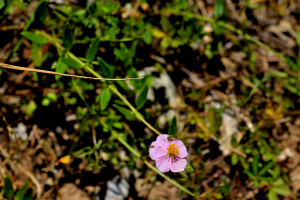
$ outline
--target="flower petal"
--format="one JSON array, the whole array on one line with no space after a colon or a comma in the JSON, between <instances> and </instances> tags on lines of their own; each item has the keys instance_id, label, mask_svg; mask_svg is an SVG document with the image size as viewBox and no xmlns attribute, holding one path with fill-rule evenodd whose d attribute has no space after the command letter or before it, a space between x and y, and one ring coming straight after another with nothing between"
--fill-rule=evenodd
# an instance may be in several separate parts
<instances>
[{"instance_id":1,"label":"flower petal","mask_svg":"<svg viewBox=\"0 0 300 200\"><path fill-rule=\"evenodd\" d=\"M157 159L156 160L156 167L162 172L168 172L170 169L170 157L168 156L165 156L161 157Z\"/></svg>"},{"instance_id":2,"label":"flower petal","mask_svg":"<svg viewBox=\"0 0 300 200\"><path fill-rule=\"evenodd\" d=\"M164 134L162 134L158 136L156 140L156 141L160 143L161 145L162 146L166 148L167 148L169 144L168 137L170 135Z\"/></svg>"},{"instance_id":3,"label":"flower petal","mask_svg":"<svg viewBox=\"0 0 300 200\"><path fill-rule=\"evenodd\" d=\"M160 145L160 143L156 141L155 141L153 142L152 142L149 150L149 154L151 159L154 160L155 160L160 157L168 155L167 154L166 148L162 147L162 145Z\"/></svg>"},{"instance_id":4,"label":"flower petal","mask_svg":"<svg viewBox=\"0 0 300 200\"><path fill-rule=\"evenodd\" d=\"M177 139L174 141L174 142L176 146L179 146L178 150L180 151L179 155L178 156L179 158L183 158L187 156L188 154L187 149L183 142L181 140Z\"/></svg>"},{"instance_id":5,"label":"flower petal","mask_svg":"<svg viewBox=\"0 0 300 200\"><path fill-rule=\"evenodd\" d=\"M184 171L185 167L186 167L187 163L186 159L182 158L176 161L175 158L174 160L173 158L170 166L170 170L173 172L179 172Z\"/></svg>"}]
</instances>

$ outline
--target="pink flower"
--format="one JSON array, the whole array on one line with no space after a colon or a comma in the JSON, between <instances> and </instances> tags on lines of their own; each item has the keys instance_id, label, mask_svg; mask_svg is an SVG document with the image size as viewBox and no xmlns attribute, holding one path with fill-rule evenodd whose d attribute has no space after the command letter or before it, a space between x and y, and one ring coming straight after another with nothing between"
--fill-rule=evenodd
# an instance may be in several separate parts
<instances>
[{"instance_id":1,"label":"pink flower","mask_svg":"<svg viewBox=\"0 0 300 200\"><path fill-rule=\"evenodd\" d=\"M156 141L152 142L149 152L151 159L156 161L156 167L162 172L167 172L170 170L173 172L177 172L184 171L187 162L185 158L188 155L187 150L184 144L181 140L172 138L173 139L168 139L169 135L165 134L162 134L157 137Z\"/></svg>"}]
</instances>

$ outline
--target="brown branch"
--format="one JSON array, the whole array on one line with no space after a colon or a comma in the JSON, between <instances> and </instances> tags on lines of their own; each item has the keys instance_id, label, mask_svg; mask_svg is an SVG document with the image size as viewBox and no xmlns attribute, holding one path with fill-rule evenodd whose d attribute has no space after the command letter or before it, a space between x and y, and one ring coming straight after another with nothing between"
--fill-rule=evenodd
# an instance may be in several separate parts
<instances>
[{"instance_id":1,"label":"brown branch","mask_svg":"<svg viewBox=\"0 0 300 200\"><path fill-rule=\"evenodd\" d=\"M51 71L37 69L33 69L24 67L22 67L0 63L0 67L2 68L18 70L25 71L29 71L41 73L48 74L64 76L74 77L79 78L89 79L98 80L102 80L117 81L134 80L139 79L143 79L143 77L139 78L134 78L116 79L98 78L82 76L67 74L59 73Z\"/></svg>"},{"instance_id":2,"label":"brown branch","mask_svg":"<svg viewBox=\"0 0 300 200\"><path fill-rule=\"evenodd\" d=\"M222 77L219 77L210 81L206 82L202 83L204 84L198 85L197 86L198 89L203 88L205 87L214 85L225 80L235 76L237 75L237 72L233 72L228 74L227 74Z\"/></svg>"}]
</instances>

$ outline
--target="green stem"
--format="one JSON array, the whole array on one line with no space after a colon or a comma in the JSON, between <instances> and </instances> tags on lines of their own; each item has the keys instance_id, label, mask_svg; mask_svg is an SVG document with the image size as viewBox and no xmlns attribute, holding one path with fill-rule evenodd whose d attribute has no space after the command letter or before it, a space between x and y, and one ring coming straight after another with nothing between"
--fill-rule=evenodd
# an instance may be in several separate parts
<instances>
[{"instance_id":1,"label":"green stem","mask_svg":"<svg viewBox=\"0 0 300 200\"><path fill-rule=\"evenodd\" d=\"M160 171L146 160L142 159L145 164L152 170L154 171L165 179L178 188L184 192L194 197L196 196L196 195L183 186L178 183L170 178ZM121 136L116 136L117 140L123 144L127 149L133 153L136 157L141 158L141 155L128 144Z\"/></svg>"},{"instance_id":2,"label":"green stem","mask_svg":"<svg viewBox=\"0 0 300 200\"><path fill-rule=\"evenodd\" d=\"M160 171L155 167L148 162L149 161L144 160L144 162L147 166L158 174L171 183L180 189L184 192L185 192L190 195L194 197L196 196L196 195L178 183L170 178Z\"/></svg>"},{"instance_id":3,"label":"green stem","mask_svg":"<svg viewBox=\"0 0 300 200\"><path fill-rule=\"evenodd\" d=\"M113 132L113 135L116 136L117 140L124 145L127 149L133 153L136 157L141 158L141 155L128 144L122 137L122 135L115 135L117 134Z\"/></svg>"},{"instance_id":4,"label":"green stem","mask_svg":"<svg viewBox=\"0 0 300 200\"><path fill-rule=\"evenodd\" d=\"M132 111L134 113L138 120L142 121L147 127L158 135L162 134L158 131L146 121L145 120L144 118L139 115L134 107L128 102L126 98L123 97L115 87L112 87L110 84L109 89L117 95Z\"/></svg>"},{"instance_id":5,"label":"green stem","mask_svg":"<svg viewBox=\"0 0 300 200\"><path fill-rule=\"evenodd\" d=\"M183 191L192 196L195 197L196 195L178 183L170 178L160 171L155 167L147 161L143 159L143 161L150 169L154 171L168 181ZM116 135L116 133L113 133L114 136L117 136L117 140L123 144L127 149L133 153L136 157L141 158L141 155L135 150L124 140L123 139L121 135Z\"/></svg>"},{"instance_id":6,"label":"green stem","mask_svg":"<svg viewBox=\"0 0 300 200\"><path fill-rule=\"evenodd\" d=\"M86 66L85 65L85 63L83 62L72 53L68 51L67 53L66 51L66 55L70 58L78 62L78 64L79 62L82 67Z\"/></svg>"},{"instance_id":7,"label":"green stem","mask_svg":"<svg viewBox=\"0 0 300 200\"><path fill-rule=\"evenodd\" d=\"M81 99L84 103L86 107L87 107L91 114L92 114L91 110L83 95L78 86L75 80L73 79L72 78L72 82L75 89Z\"/></svg>"}]
</instances>

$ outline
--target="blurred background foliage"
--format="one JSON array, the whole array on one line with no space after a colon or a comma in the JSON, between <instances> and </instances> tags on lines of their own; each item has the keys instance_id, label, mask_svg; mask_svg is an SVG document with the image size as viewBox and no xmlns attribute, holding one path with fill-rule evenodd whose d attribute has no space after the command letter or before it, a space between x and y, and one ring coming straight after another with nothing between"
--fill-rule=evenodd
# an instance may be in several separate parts
<instances>
[{"instance_id":1,"label":"blurred background foliage","mask_svg":"<svg viewBox=\"0 0 300 200\"><path fill-rule=\"evenodd\" d=\"M299 135L300 55L299 6L296 1L232 0L174 0L166 1L148 0L126 1L95 0L91 1L51 0L47 1L11 0L0 0L1 35L0 48L0 59L3 63L70 74L111 78L130 78L145 77L141 80L119 81L98 81L0 69L1 130L1 180L1 195L6 199L29 199L42 194L51 199L56 199L62 192L65 183L76 183L76 187L82 190L88 186L101 186L101 190L85 191L87 198L97 195L108 198L110 180L119 175L131 185L120 199L159 199L159 189L154 186L165 180L147 166L142 160L149 160L149 145L155 140L157 132L167 134L173 115L177 116L177 137L186 143L189 154L187 159L192 170L187 173L175 174L165 173L200 199L297 199L300 173ZM42 185L40 194L36 185L27 183L28 178L14 168L7 160L23 163ZM175 189L173 194L162 199L190 199L194 198ZM127 175L122 174L124 169L128 169ZM9 158L2 152L9 151ZM25 130L22 136L20 126Z\"/></svg>"}]
</instances>

